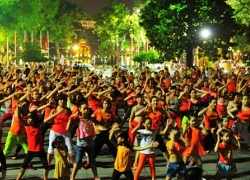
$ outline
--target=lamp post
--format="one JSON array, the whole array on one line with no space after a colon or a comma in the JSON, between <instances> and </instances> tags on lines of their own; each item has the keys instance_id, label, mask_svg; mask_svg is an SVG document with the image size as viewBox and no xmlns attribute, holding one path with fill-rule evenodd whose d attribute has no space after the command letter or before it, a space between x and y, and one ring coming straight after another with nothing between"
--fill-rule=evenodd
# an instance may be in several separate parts
<instances>
[{"instance_id":1,"label":"lamp post","mask_svg":"<svg viewBox=\"0 0 250 180\"><path fill-rule=\"evenodd\" d=\"M204 60L205 56L204 58L205 50L205 45L206 41L211 35L211 31L209 29L205 28L201 30L200 34L203 40L203 44L202 42L203 46L203 52L204 50L203 55L202 60L203 58L202 65L205 70L205 58Z\"/></svg>"}]
</instances>

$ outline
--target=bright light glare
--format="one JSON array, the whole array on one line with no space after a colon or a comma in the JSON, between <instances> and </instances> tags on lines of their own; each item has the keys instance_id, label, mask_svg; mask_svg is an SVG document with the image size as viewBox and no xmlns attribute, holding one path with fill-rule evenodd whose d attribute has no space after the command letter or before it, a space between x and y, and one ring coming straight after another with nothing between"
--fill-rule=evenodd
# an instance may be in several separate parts
<instances>
[{"instance_id":1,"label":"bright light glare","mask_svg":"<svg viewBox=\"0 0 250 180\"><path fill-rule=\"evenodd\" d=\"M73 48L73 50L77 51L78 49L79 51L79 46L78 45L74 45Z\"/></svg>"},{"instance_id":2,"label":"bright light glare","mask_svg":"<svg viewBox=\"0 0 250 180\"><path fill-rule=\"evenodd\" d=\"M140 13L140 9L137 9L136 12L137 13L139 14Z\"/></svg>"},{"instance_id":3,"label":"bright light glare","mask_svg":"<svg viewBox=\"0 0 250 180\"><path fill-rule=\"evenodd\" d=\"M203 29L201 32L201 36L204 38L208 38L211 34L210 30L208 29Z\"/></svg>"}]
</instances>

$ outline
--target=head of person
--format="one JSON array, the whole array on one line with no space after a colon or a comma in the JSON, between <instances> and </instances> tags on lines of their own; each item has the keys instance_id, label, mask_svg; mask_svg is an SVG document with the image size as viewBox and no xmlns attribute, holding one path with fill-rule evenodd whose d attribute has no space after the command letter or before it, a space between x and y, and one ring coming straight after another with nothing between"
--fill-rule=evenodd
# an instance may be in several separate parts
<instances>
[{"instance_id":1,"label":"head of person","mask_svg":"<svg viewBox=\"0 0 250 180\"><path fill-rule=\"evenodd\" d=\"M120 132L119 134L118 132L117 139L117 144L120 145L128 147L130 147L129 139L128 134L127 132Z\"/></svg>"},{"instance_id":2,"label":"head of person","mask_svg":"<svg viewBox=\"0 0 250 180\"><path fill-rule=\"evenodd\" d=\"M172 127L168 132L168 136L170 140L172 136L173 137L174 137L175 140L179 140L181 136L181 133L179 128L177 127Z\"/></svg>"},{"instance_id":3,"label":"head of person","mask_svg":"<svg viewBox=\"0 0 250 180\"><path fill-rule=\"evenodd\" d=\"M201 168L197 167L190 167L192 168L188 168L187 171L187 180L202 180L202 178L203 170Z\"/></svg>"},{"instance_id":4,"label":"head of person","mask_svg":"<svg viewBox=\"0 0 250 180\"><path fill-rule=\"evenodd\" d=\"M195 127L197 124L197 116L195 115L190 115L189 122L189 123L191 127Z\"/></svg>"},{"instance_id":5,"label":"head of person","mask_svg":"<svg viewBox=\"0 0 250 180\"><path fill-rule=\"evenodd\" d=\"M32 93L32 97L34 101L38 101L39 99L39 91L38 90L34 90Z\"/></svg>"},{"instance_id":6,"label":"head of person","mask_svg":"<svg viewBox=\"0 0 250 180\"><path fill-rule=\"evenodd\" d=\"M171 86L170 89L170 93L174 95L176 95L177 90L176 86Z\"/></svg>"},{"instance_id":7,"label":"head of person","mask_svg":"<svg viewBox=\"0 0 250 180\"><path fill-rule=\"evenodd\" d=\"M189 94L191 98L195 98L196 96L196 90L194 89L190 89L190 93Z\"/></svg>"},{"instance_id":8,"label":"head of person","mask_svg":"<svg viewBox=\"0 0 250 180\"><path fill-rule=\"evenodd\" d=\"M222 142L228 144L230 143L230 139L231 135L229 131L224 129L221 131L220 131L219 135Z\"/></svg>"},{"instance_id":9,"label":"head of person","mask_svg":"<svg viewBox=\"0 0 250 180\"><path fill-rule=\"evenodd\" d=\"M66 96L62 94L58 96L57 99L57 105L62 107L66 107L67 103L67 96Z\"/></svg>"},{"instance_id":10,"label":"head of person","mask_svg":"<svg viewBox=\"0 0 250 180\"><path fill-rule=\"evenodd\" d=\"M221 123L222 127L228 127L229 123L229 118L227 116L223 116L225 117L222 117L222 119Z\"/></svg>"},{"instance_id":11,"label":"head of person","mask_svg":"<svg viewBox=\"0 0 250 180\"><path fill-rule=\"evenodd\" d=\"M42 122L39 120L38 114L37 116L37 112L35 109L34 111L28 112L27 119L27 123L31 126L35 126L39 124L40 123Z\"/></svg>"},{"instance_id":12,"label":"head of person","mask_svg":"<svg viewBox=\"0 0 250 180\"><path fill-rule=\"evenodd\" d=\"M209 101L209 106L212 108L210 109L215 109L217 104L217 100L215 98L211 97Z\"/></svg>"},{"instance_id":13,"label":"head of person","mask_svg":"<svg viewBox=\"0 0 250 180\"><path fill-rule=\"evenodd\" d=\"M157 106L159 102L159 101L158 97L154 96L151 97L151 102L150 100L152 107L157 107Z\"/></svg>"},{"instance_id":14,"label":"head of person","mask_svg":"<svg viewBox=\"0 0 250 180\"><path fill-rule=\"evenodd\" d=\"M89 115L89 108L86 102L82 102L84 103L81 103L80 107L80 111L81 115L85 117Z\"/></svg>"},{"instance_id":15,"label":"head of person","mask_svg":"<svg viewBox=\"0 0 250 180\"><path fill-rule=\"evenodd\" d=\"M144 98L143 94L140 93L136 95L136 101L138 104L142 104L144 99Z\"/></svg>"},{"instance_id":16,"label":"head of person","mask_svg":"<svg viewBox=\"0 0 250 180\"><path fill-rule=\"evenodd\" d=\"M231 94L231 99L236 102L239 102L240 100L240 94L236 92Z\"/></svg>"},{"instance_id":17,"label":"head of person","mask_svg":"<svg viewBox=\"0 0 250 180\"><path fill-rule=\"evenodd\" d=\"M136 94L137 94L141 93L142 87L138 85L137 85L135 89Z\"/></svg>"},{"instance_id":18,"label":"head of person","mask_svg":"<svg viewBox=\"0 0 250 180\"><path fill-rule=\"evenodd\" d=\"M52 143L53 148L64 149L66 145L65 144L65 138L62 136L57 136L53 142Z\"/></svg>"},{"instance_id":19,"label":"head of person","mask_svg":"<svg viewBox=\"0 0 250 180\"><path fill-rule=\"evenodd\" d=\"M144 118L143 117L142 124L146 130L150 130L152 125L152 119L148 117Z\"/></svg>"},{"instance_id":20,"label":"head of person","mask_svg":"<svg viewBox=\"0 0 250 180\"><path fill-rule=\"evenodd\" d=\"M28 100L25 100L18 105L19 106L19 110L20 112L23 116L27 116L27 115L29 111L29 104L30 104Z\"/></svg>"},{"instance_id":21,"label":"head of person","mask_svg":"<svg viewBox=\"0 0 250 180\"><path fill-rule=\"evenodd\" d=\"M161 99L162 95L162 90L160 88L156 88L154 92L154 95L160 99Z\"/></svg>"},{"instance_id":22,"label":"head of person","mask_svg":"<svg viewBox=\"0 0 250 180\"><path fill-rule=\"evenodd\" d=\"M247 106L249 102L249 97L247 95L243 95L241 99L241 101L242 105Z\"/></svg>"},{"instance_id":23,"label":"head of person","mask_svg":"<svg viewBox=\"0 0 250 180\"><path fill-rule=\"evenodd\" d=\"M102 108L105 112L106 110L109 111L111 107L111 103L112 103L110 99L106 98L104 99L103 99L101 104L102 106Z\"/></svg>"}]
</instances>

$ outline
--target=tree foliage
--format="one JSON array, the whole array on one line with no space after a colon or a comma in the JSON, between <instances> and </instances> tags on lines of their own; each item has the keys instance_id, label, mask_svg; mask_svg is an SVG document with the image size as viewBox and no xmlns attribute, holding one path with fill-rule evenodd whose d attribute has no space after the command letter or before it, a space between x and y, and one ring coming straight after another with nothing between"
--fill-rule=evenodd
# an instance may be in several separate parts
<instances>
[{"instance_id":1,"label":"tree foliage","mask_svg":"<svg viewBox=\"0 0 250 180\"><path fill-rule=\"evenodd\" d=\"M118 62L121 52L123 44L126 40L126 38L130 38L129 37L133 38L137 37L137 30L135 29L142 28L139 26L138 15L137 17L134 15L130 15L130 11L129 10L125 5L121 3L117 3L116 1L112 1L111 5L112 6L105 8L99 12L95 18L94 18L96 23L94 31L98 37L99 40L101 44L100 44L99 48L100 54L104 57L108 57L115 54L115 57Z\"/></svg>"},{"instance_id":2,"label":"tree foliage","mask_svg":"<svg viewBox=\"0 0 250 180\"><path fill-rule=\"evenodd\" d=\"M35 43L27 42L25 43L24 43L23 47L23 51L19 53L18 54L16 58L19 59L21 59L26 62L45 62L49 59L48 58L43 56L45 55L43 54L40 47L38 43Z\"/></svg>"},{"instance_id":3,"label":"tree foliage","mask_svg":"<svg viewBox=\"0 0 250 180\"><path fill-rule=\"evenodd\" d=\"M152 51L144 52L146 51L141 51L141 52L133 56L133 61L137 62L141 64L145 64L146 62L151 64L158 63L163 63L157 51Z\"/></svg>"},{"instance_id":4,"label":"tree foliage","mask_svg":"<svg viewBox=\"0 0 250 180\"><path fill-rule=\"evenodd\" d=\"M191 65L190 60L192 57L193 48L199 47L203 48L204 53L211 59L218 54L217 48L219 47L227 49L230 38L234 36L239 28L232 17L233 13L232 9L224 1L212 0L207 1L193 0L171 0L167 1L163 0L150 0L141 12L141 24L146 31L146 36L150 39L151 45L156 47L156 48L166 60L170 60L180 56L186 49L188 63L189 67ZM201 38L201 29L206 28L210 29L212 35L207 39ZM204 41L206 41L206 48L204 51Z\"/></svg>"},{"instance_id":5,"label":"tree foliage","mask_svg":"<svg viewBox=\"0 0 250 180\"><path fill-rule=\"evenodd\" d=\"M250 0L226 0L226 1L234 10L234 17L236 18L237 22L248 26L250 25Z\"/></svg>"}]
</instances>

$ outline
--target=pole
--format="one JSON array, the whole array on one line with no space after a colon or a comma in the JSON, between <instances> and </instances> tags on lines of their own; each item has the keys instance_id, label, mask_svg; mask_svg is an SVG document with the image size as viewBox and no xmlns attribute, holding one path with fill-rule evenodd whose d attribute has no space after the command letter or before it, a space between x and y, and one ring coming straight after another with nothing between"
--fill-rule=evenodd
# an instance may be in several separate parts
<instances>
[{"instance_id":1,"label":"pole","mask_svg":"<svg viewBox=\"0 0 250 180\"><path fill-rule=\"evenodd\" d=\"M42 49L42 32L40 30L40 42L39 40L40 44L40 48Z\"/></svg>"},{"instance_id":2,"label":"pole","mask_svg":"<svg viewBox=\"0 0 250 180\"><path fill-rule=\"evenodd\" d=\"M49 57L49 46L50 48L49 43L49 31L47 31L47 40L46 38L47 42L47 47L48 51L47 49L48 53L48 59Z\"/></svg>"},{"instance_id":3,"label":"pole","mask_svg":"<svg viewBox=\"0 0 250 180\"><path fill-rule=\"evenodd\" d=\"M6 42L7 50L7 69L9 65L9 39L7 35L7 44Z\"/></svg>"},{"instance_id":4,"label":"pole","mask_svg":"<svg viewBox=\"0 0 250 180\"><path fill-rule=\"evenodd\" d=\"M33 38L34 34L33 30L32 29L31 35L31 39L32 45L34 41L34 36Z\"/></svg>"},{"instance_id":5,"label":"pole","mask_svg":"<svg viewBox=\"0 0 250 180\"><path fill-rule=\"evenodd\" d=\"M17 39L16 30L15 32L15 36L14 39L15 37L14 41L14 45L15 47L14 46L15 54L15 59L17 55ZM15 65L16 63L16 58L15 60Z\"/></svg>"}]
</instances>

